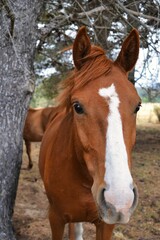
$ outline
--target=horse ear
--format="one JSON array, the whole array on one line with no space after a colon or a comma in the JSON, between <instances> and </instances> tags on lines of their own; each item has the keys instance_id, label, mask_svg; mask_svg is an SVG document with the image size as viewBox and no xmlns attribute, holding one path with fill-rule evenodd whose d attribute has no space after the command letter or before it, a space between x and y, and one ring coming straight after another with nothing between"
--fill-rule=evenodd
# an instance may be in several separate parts
<instances>
[{"instance_id":1,"label":"horse ear","mask_svg":"<svg viewBox=\"0 0 160 240\"><path fill-rule=\"evenodd\" d=\"M84 57L85 57L90 53L91 47L90 39L89 38L86 31L86 26L85 28L84 26L80 28L74 42L73 47L73 58L75 66L79 71L82 66L84 62Z\"/></svg>"},{"instance_id":2,"label":"horse ear","mask_svg":"<svg viewBox=\"0 0 160 240\"><path fill-rule=\"evenodd\" d=\"M125 40L123 43L121 50L115 62L117 63L127 72L131 71L135 65L136 62L138 58L139 50L139 35L137 30L135 29L133 29L129 35Z\"/></svg>"}]
</instances>

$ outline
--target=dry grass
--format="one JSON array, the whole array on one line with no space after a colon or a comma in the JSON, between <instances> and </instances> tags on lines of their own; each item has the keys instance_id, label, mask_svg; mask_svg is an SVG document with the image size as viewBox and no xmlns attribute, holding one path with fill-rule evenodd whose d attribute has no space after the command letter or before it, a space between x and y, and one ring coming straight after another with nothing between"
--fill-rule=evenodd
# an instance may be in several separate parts
<instances>
[{"instance_id":1,"label":"dry grass","mask_svg":"<svg viewBox=\"0 0 160 240\"><path fill-rule=\"evenodd\" d=\"M156 108L154 107L156 107L160 108L160 103L143 103L141 108L137 115L137 120L138 124L154 123L158 123L159 121L159 120L154 109Z\"/></svg>"}]
</instances>

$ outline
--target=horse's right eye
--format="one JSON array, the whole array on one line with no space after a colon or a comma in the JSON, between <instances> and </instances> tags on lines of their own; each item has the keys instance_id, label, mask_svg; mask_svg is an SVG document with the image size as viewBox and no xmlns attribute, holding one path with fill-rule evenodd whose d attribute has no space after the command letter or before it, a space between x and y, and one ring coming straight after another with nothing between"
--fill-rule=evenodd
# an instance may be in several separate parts
<instances>
[{"instance_id":1,"label":"horse's right eye","mask_svg":"<svg viewBox=\"0 0 160 240\"><path fill-rule=\"evenodd\" d=\"M83 108L80 103L76 102L73 104L74 110L75 110L77 114L83 114L84 112Z\"/></svg>"}]
</instances>

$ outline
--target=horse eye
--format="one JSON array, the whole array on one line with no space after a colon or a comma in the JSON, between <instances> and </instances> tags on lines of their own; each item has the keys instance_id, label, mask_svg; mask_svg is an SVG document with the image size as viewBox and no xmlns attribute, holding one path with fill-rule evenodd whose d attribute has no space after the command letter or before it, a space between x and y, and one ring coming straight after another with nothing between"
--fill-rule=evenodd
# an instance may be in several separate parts
<instances>
[{"instance_id":1,"label":"horse eye","mask_svg":"<svg viewBox=\"0 0 160 240\"><path fill-rule=\"evenodd\" d=\"M77 114L83 114L84 112L83 108L80 103L76 102L73 104L73 106Z\"/></svg>"},{"instance_id":2,"label":"horse eye","mask_svg":"<svg viewBox=\"0 0 160 240\"><path fill-rule=\"evenodd\" d=\"M140 109L141 105L140 101L134 112L135 113L137 113Z\"/></svg>"}]
</instances>

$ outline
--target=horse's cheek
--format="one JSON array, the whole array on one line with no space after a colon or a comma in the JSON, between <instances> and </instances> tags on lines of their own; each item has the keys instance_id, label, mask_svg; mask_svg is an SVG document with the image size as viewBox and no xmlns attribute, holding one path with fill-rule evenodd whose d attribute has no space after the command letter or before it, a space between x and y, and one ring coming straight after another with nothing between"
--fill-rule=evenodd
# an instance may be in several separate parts
<instances>
[{"instance_id":1,"label":"horse's cheek","mask_svg":"<svg viewBox=\"0 0 160 240\"><path fill-rule=\"evenodd\" d=\"M84 131L84 127L83 124L78 124L77 122L76 126L77 124L76 128L77 132L76 136L77 135L76 137L78 138L78 142L80 142L81 146L83 149L83 150L87 151L87 150L89 147L89 142L87 134L85 130Z\"/></svg>"},{"instance_id":2,"label":"horse's cheek","mask_svg":"<svg viewBox=\"0 0 160 240\"><path fill-rule=\"evenodd\" d=\"M86 152L86 154L84 151L84 159L87 166L87 168L92 178L94 179L95 173L95 165L93 159L92 160L91 155Z\"/></svg>"}]
</instances>

